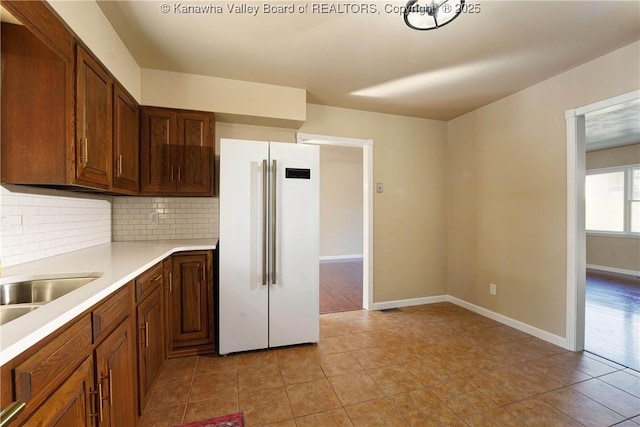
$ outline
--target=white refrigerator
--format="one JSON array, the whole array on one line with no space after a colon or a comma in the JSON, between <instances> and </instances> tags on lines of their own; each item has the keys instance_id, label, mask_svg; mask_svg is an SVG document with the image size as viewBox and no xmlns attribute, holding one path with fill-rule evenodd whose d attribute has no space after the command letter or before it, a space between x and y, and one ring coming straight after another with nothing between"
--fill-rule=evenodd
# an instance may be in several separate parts
<instances>
[{"instance_id":1,"label":"white refrigerator","mask_svg":"<svg viewBox=\"0 0 640 427\"><path fill-rule=\"evenodd\" d=\"M220 139L220 194L219 286L218 350L221 355L243 351L305 343L316 343L319 338L319 147L310 145L228 139Z\"/></svg>"}]
</instances>

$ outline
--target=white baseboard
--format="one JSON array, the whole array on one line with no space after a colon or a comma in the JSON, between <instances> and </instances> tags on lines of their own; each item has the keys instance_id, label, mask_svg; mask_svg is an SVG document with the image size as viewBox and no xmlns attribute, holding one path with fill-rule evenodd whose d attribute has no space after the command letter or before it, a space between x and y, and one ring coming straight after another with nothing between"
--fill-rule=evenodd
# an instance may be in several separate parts
<instances>
[{"instance_id":1,"label":"white baseboard","mask_svg":"<svg viewBox=\"0 0 640 427\"><path fill-rule=\"evenodd\" d=\"M439 296L425 297L419 298L400 300L380 302L381 303L373 303L373 310L381 310L404 307L419 305L430 304L442 302L448 302L447 295L441 295Z\"/></svg>"},{"instance_id":2,"label":"white baseboard","mask_svg":"<svg viewBox=\"0 0 640 427\"><path fill-rule=\"evenodd\" d=\"M568 350L568 344L566 338L558 336L549 332L540 329L522 322L503 315L484 308L452 296L448 295L448 301L459 306L491 319L546 341L559 346Z\"/></svg>"},{"instance_id":3,"label":"white baseboard","mask_svg":"<svg viewBox=\"0 0 640 427\"><path fill-rule=\"evenodd\" d=\"M558 346L569 350L566 338L562 337L556 335L511 318L449 295L440 295L437 296L373 303L372 310L381 310L444 302L449 302L496 321Z\"/></svg>"},{"instance_id":4,"label":"white baseboard","mask_svg":"<svg viewBox=\"0 0 640 427\"><path fill-rule=\"evenodd\" d=\"M319 259L321 262L326 261L336 261L349 260L362 259L364 255L360 254L350 254L352 255L348 255L326 256L320 256Z\"/></svg>"},{"instance_id":5,"label":"white baseboard","mask_svg":"<svg viewBox=\"0 0 640 427\"><path fill-rule=\"evenodd\" d=\"M587 269L591 269L620 274L628 275L637 277L640 276L640 271L636 271L632 270L618 268L591 264L587 264L586 267Z\"/></svg>"}]
</instances>

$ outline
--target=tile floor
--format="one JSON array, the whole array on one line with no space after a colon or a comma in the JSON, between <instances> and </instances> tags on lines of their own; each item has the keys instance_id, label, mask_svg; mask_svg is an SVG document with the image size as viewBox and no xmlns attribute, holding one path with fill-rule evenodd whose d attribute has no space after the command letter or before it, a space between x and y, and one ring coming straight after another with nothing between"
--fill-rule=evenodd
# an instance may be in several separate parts
<instances>
[{"instance_id":1,"label":"tile floor","mask_svg":"<svg viewBox=\"0 0 640 427\"><path fill-rule=\"evenodd\" d=\"M318 426L519 426L617 426L632 427L640 425L640 373L587 353L573 353L451 304L443 303L378 312L358 311L321 315L321 338L318 344L246 353L224 357L204 356L168 360L140 422L140 426L168 426L243 411L246 427L261 426L297 427Z\"/></svg>"}]
</instances>

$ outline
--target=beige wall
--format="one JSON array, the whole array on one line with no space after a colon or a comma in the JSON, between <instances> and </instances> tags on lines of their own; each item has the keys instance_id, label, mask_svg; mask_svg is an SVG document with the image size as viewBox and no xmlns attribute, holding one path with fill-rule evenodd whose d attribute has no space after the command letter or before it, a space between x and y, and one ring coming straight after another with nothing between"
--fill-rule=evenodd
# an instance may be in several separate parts
<instances>
[{"instance_id":1,"label":"beige wall","mask_svg":"<svg viewBox=\"0 0 640 427\"><path fill-rule=\"evenodd\" d=\"M309 133L374 140L374 182L384 182L384 194L374 194L373 235L374 302L389 301L424 297L446 294L446 239L445 192L446 122L307 104L307 120L300 130Z\"/></svg>"},{"instance_id":2,"label":"beige wall","mask_svg":"<svg viewBox=\"0 0 640 427\"><path fill-rule=\"evenodd\" d=\"M565 111L640 88L640 42L637 42L448 122L447 170L448 244L448 294L562 337L565 333L566 295L566 178L566 142ZM489 283L497 283L497 296L489 295Z\"/></svg>"},{"instance_id":3,"label":"beige wall","mask_svg":"<svg viewBox=\"0 0 640 427\"><path fill-rule=\"evenodd\" d=\"M588 265L610 267L637 272L640 271L640 237L620 237L591 235L587 234L586 239L586 256ZM586 153L586 170L620 166L640 164L640 144L590 152Z\"/></svg>"},{"instance_id":4,"label":"beige wall","mask_svg":"<svg viewBox=\"0 0 640 427\"><path fill-rule=\"evenodd\" d=\"M188 74L146 69L141 70L141 85L142 101L143 105L210 111L216 112L216 120L262 125L298 128L306 119L306 91L302 89L251 82Z\"/></svg>"},{"instance_id":5,"label":"beige wall","mask_svg":"<svg viewBox=\"0 0 640 427\"><path fill-rule=\"evenodd\" d=\"M335 257L357 255L362 257L363 229L363 148L326 145L320 145L320 257Z\"/></svg>"}]
</instances>

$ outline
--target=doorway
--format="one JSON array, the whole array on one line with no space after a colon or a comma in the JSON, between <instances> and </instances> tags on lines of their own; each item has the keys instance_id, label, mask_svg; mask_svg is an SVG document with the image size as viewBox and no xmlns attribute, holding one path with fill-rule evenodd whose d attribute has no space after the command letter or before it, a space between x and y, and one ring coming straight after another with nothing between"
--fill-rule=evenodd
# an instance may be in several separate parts
<instances>
[{"instance_id":1,"label":"doorway","mask_svg":"<svg viewBox=\"0 0 640 427\"><path fill-rule=\"evenodd\" d=\"M624 357L625 348L637 347L639 316L633 290L639 282L634 282L638 267L633 262L630 270L615 267L624 266L624 255L629 249L640 250L640 235L631 229L633 199L631 191L632 172L625 171L625 165L617 164L611 159L628 156L628 151L635 149L630 145L640 139L640 129L630 129L615 123L626 109L640 107L640 90L629 93L566 112L567 128L567 329L567 348L575 351L586 350L638 370L638 359ZM596 201L597 197L618 197L621 204L617 214L620 218L611 225L613 212L597 212L612 204L606 200ZM612 245L618 240L626 249L617 249ZM605 250L598 245L609 244ZM617 170L623 170L623 180ZM633 165L626 165L630 171Z\"/></svg>"},{"instance_id":2,"label":"doorway","mask_svg":"<svg viewBox=\"0 0 640 427\"><path fill-rule=\"evenodd\" d=\"M372 217L373 209L372 191L373 187L373 140L368 140L310 134L298 132L297 137L297 143L312 144L322 146L329 146L358 149L361 153L362 176L361 181L362 194L361 249L362 258L360 267L355 256L360 254L342 254L341 259L331 259L331 254L322 261L320 268L331 274L339 274L345 267L349 270L354 271L361 267L361 297L362 303L360 307L366 310L370 310L373 304L373 269L372 265L373 247L373 221ZM350 278L350 282L358 282L357 279Z\"/></svg>"}]
</instances>

